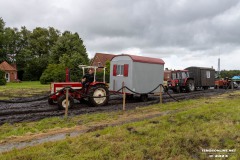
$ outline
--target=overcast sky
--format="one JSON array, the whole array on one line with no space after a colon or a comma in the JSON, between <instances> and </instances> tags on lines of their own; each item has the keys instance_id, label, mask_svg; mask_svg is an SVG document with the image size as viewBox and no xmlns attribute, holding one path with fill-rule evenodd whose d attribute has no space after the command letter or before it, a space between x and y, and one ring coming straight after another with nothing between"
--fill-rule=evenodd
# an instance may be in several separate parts
<instances>
[{"instance_id":1,"label":"overcast sky","mask_svg":"<svg viewBox=\"0 0 240 160\"><path fill-rule=\"evenodd\" d=\"M190 66L213 67L217 70L217 63L219 56L221 59L221 69L225 69L229 70L236 69L240 69L240 1L236 0L134 0L0 0L0 15L6 23L6 27L18 27L25 26L31 30L37 27L53 27L62 31L68 30L72 32L77 32L83 40L91 59L96 52L107 53L120 54L124 53L158 58L162 58L165 62L165 67L176 69L183 69Z\"/></svg>"}]
</instances>

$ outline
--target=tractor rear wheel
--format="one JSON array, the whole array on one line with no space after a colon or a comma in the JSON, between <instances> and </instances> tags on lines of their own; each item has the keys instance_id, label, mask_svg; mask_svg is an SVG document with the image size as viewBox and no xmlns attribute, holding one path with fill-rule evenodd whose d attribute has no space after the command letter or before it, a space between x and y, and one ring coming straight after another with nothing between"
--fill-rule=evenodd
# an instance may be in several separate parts
<instances>
[{"instance_id":1,"label":"tractor rear wheel","mask_svg":"<svg viewBox=\"0 0 240 160\"><path fill-rule=\"evenodd\" d=\"M59 97L58 100L58 108L62 110L66 108L67 105L66 100L66 95L63 95ZM70 95L68 98L68 108L72 108L74 104L74 100Z\"/></svg>"},{"instance_id":2,"label":"tractor rear wheel","mask_svg":"<svg viewBox=\"0 0 240 160\"><path fill-rule=\"evenodd\" d=\"M188 80L186 83L186 90L187 92L191 92L195 90L195 88L194 81L192 80Z\"/></svg>"},{"instance_id":3,"label":"tractor rear wheel","mask_svg":"<svg viewBox=\"0 0 240 160\"><path fill-rule=\"evenodd\" d=\"M89 91L89 95L90 97L88 99L91 105L94 106L102 106L107 104L109 99L109 91L105 85L101 84L101 85L92 86Z\"/></svg>"}]
</instances>

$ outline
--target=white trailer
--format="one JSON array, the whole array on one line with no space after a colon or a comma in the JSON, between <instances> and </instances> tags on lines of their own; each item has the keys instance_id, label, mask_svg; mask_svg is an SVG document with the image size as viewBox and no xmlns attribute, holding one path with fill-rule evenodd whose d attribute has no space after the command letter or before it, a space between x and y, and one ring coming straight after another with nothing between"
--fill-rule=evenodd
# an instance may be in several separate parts
<instances>
[{"instance_id":1,"label":"white trailer","mask_svg":"<svg viewBox=\"0 0 240 160\"><path fill-rule=\"evenodd\" d=\"M159 84L163 84L164 72L164 65L165 63L162 59L146 57L131 55L121 54L123 55L118 55L113 57L111 61L110 70L110 90L113 91L117 91L123 87L121 86L126 86L133 91L139 93L146 93L152 90L158 86ZM141 99L145 101L147 99L147 95L143 94L142 96L141 94ZM126 93L130 94L134 94L134 93L126 89ZM160 87L153 92L154 93L159 93Z\"/></svg>"}]
</instances>

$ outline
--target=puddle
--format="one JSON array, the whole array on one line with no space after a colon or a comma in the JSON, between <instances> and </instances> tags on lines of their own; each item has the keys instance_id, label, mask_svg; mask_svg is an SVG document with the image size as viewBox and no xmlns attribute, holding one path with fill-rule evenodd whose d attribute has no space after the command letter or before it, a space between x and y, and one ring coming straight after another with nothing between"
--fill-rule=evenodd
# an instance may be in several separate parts
<instances>
[{"instance_id":1,"label":"puddle","mask_svg":"<svg viewBox=\"0 0 240 160\"><path fill-rule=\"evenodd\" d=\"M0 153L1 153L13 150L14 149L21 149L26 147L33 146L47 142L52 142L65 139L67 137L75 137L79 135L87 132L88 130L89 129L84 129L86 130L75 131L64 133L63 133L52 135L46 137L42 137L27 141L23 142L15 142L4 144L0 144Z\"/></svg>"},{"instance_id":2,"label":"puddle","mask_svg":"<svg viewBox=\"0 0 240 160\"><path fill-rule=\"evenodd\" d=\"M52 135L49 135L45 137L33 138L35 139L29 140L16 142L12 142L1 144L0 145L0 153L1 153L13 150L14 149L20 149L25 148L31 146L33 146L47 142L52 142L56 141L63 140L68 137L75 137L88 132L93 132L97 130L101 130L109 126L113 126L112 127L128 123L134 122L145 119L143 120L154 118L160 116L166 115L172 113L177 112L179 111L167 111L163 112L151 115L147 115L144 117L139 118L135 118L109 124L104 124L97 126L92 126L85 129L78 130L72 131L67 131L64 133L60 133Z\"/></svg>"}]
</instances>

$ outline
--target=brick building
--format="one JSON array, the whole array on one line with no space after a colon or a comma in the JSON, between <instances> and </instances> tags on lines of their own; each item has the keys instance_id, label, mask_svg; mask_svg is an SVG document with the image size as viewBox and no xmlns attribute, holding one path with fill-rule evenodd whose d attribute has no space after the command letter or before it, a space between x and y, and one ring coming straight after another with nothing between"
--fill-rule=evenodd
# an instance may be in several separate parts
<instances>
[{"instance_id":1,"label":"brick building","mask_svg":"<svg viewBox=\"0 0 240 160\"><path fill-rule=\"evenodd\" d=\"M111 59L116 55L110 54L100 53L96 53L92 60L90 65L93 66L103 67L105 66L107 61L111 61Z\"/></svg>"},{"instance_id":2,"label":"brick building","mask_svg":"<svg viewBox=\"0 0 240 160\"><path fill-rule=\"evenodd\" d=\"M13 66L8 63L5 61L1 63L0 66L0 70L6 71L5 72L5 77L7 81L8 82L12 82L17 80L17 71L16 66Z\"/></svg>"}]
</instances>

